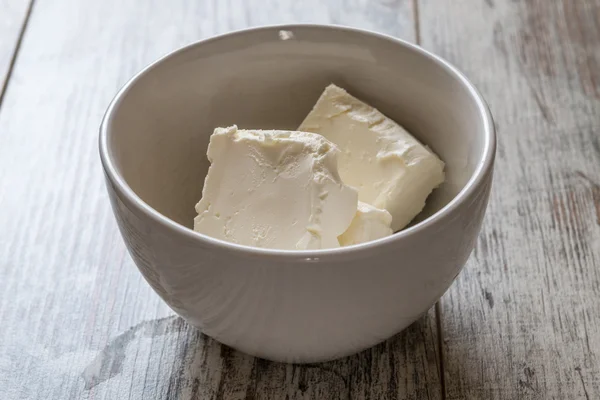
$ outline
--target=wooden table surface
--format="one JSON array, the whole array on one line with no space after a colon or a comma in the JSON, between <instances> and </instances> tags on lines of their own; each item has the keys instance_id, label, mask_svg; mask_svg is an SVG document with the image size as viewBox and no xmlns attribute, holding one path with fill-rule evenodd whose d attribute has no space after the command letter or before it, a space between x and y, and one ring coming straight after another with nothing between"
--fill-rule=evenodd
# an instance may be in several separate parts
<instances>
[{"instance_id":1,"label":"wooden table surface","mask_svg":"<svg viewBox=\"0 0 600 400\"><path fill-rule=\"evenodd\" d=\"M600 0L171 0L0 0L0 399L585 399L600 399ZM332 23L372 29L415 42L456 64L479 88L491 106L499 132L495 185L482 233L467 267L433 310L402 333L380 345L352 357L323 364L301 366L272 363L236 352L206 337L174 315L144 281L127 254L109 207L97 151L97 131L103 112L118 88L140 68L175 48L216 34L250 26L288 22Z\"/></svg>"}]
</instances>

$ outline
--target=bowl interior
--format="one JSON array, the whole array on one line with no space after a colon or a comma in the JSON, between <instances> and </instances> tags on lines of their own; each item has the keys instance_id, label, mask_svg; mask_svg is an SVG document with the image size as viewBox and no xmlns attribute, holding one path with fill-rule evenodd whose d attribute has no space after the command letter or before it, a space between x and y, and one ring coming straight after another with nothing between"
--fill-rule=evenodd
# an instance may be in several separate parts
<instances>
[{"instance_id":1,"label":"bowl interior","mask_svg":"<svg viewBox=\"0 0 600 400\"><path fill-rule=\"evenodd\" d=\"M280 35L279 28L266 28L227 35L197 44L179 51L158 62L134 79L120 95L106 121L108 155L125 181L140 198L163 215L187 227L193 227L194 206L200 198L204 179L209 165L206 154L209 138L215 127L237 124L239 128L295 129L310 110L324 88L330 83L335 83L403 125L412 134L435 151L446 163L447 181L430 196L426 208L416 220L422 220L436 212L460 192L482 161L486 139L484 133L485 119L474 95L458 76L438 62L412 47L380 36L340 28L299 26L289 28L294 36Z\"/></svg>"}]
</instances>

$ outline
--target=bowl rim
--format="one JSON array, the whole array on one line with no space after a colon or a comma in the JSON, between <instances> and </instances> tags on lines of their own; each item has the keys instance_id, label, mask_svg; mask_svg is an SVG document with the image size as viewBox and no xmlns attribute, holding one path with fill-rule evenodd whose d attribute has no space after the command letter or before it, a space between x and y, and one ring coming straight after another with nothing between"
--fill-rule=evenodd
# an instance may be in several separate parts
<instances>
[{"instance_id":1,"label":"bowl rim","mask_svg":"<svg viewBox=\"0 0 600 400\"><path fill-rule=\"evenodd\" d=\"M447 61L415 44L386 34L363 29L337 25L317 24L303 24L278 24L247 28L213 36L188 44L161 57L140 70L122 86L110 103L102 119L99 136L99 153L104 172L115 190L146 216L155 222L192 240L225 251L234 251L238 256L275 258L284 261L296 260L315 261L329 260L357 255L368 250L375 250L412 236L417 235L448 218L463 202L473 195L482 184L493 167L496 149L496 135L493 117L487 104L478 90L463 73ZM349 33L368 36L404 47L431 61L454 77L465 87L477 106L480 116L483 120L484 149L482 157L471 177L457 195L439 210L424 220L389 236L368 242L345 247L314 250L291 250L260 248L228 242L195 231L170 219L153 208L137 195L126 182L114 163L109 150L110 123L113 119L115 112L129 90L145 75L170 59L207 43L263 31L291 31L303 29L318 29L326 31L344 31Z\"/></svg>"}]
</instances>

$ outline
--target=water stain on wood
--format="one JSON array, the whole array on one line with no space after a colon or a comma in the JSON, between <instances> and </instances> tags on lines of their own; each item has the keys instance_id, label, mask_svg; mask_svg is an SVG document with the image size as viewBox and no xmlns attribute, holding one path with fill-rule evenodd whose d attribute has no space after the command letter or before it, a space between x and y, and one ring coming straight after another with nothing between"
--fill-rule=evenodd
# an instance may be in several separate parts
<instances>
[{"instance_id":1,"label":"water stain on wood","mask_svg":"<svg viewBox=\"0 0 600 400\"><path fill-rule=\"evenodd\" d=\"M122 370L127 348L131 342L139 336L151 338L167 334L172 331L178 330L182 325L182 320L175 317L168 317L160 319L145 321L131 328L125 332L113 338L84 370L82 376L85 382L85 389L89 390L101 383L106 381L119 374Z\"/></svg>"}]
</instances>

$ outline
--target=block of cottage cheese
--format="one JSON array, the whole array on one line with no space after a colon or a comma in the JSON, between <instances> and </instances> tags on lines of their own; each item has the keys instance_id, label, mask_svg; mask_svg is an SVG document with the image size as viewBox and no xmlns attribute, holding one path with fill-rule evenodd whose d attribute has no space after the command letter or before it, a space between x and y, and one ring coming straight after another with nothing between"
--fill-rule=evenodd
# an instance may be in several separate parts
<instances>
[{"instance_id":1,"label":"block of cottage cheese","mask_svg":"<svg viewBox=\"0 0 600 400\"><path fill-rule=\"evenodd\" d=\"M360 201L367 203L377 208L387 210L392 216L391 227L395 232L403 228L425 207L425 201L431 192L444 181L444 164L437 155L417 140L401 126L374 108L352 96L343 89L332 84L325 89L312 110L298 128L302 131L318 133L338 146L341 151L339 158L339 172L343 182L357 189Z\"/></svg>"},{"instance_id":2,"label":"block of cottage cheese","mask_svg":"<svg viewBox=\"0 0 600 400\"><path fill-rule=\"evenodd\" d=\"M357 191L343 182L338 173L338 148L320 135L304 132L269 130L241 130L234 126L226 128L217 128L211 136L207 154L211 165L205 180L201 199L196 206L197 216L194 220L194 230L219 239L243 245L266 248L295 250L331 248L339 247L338 236L345 232L354 218L357 208Z\"/></svg>"}]
</instances>

